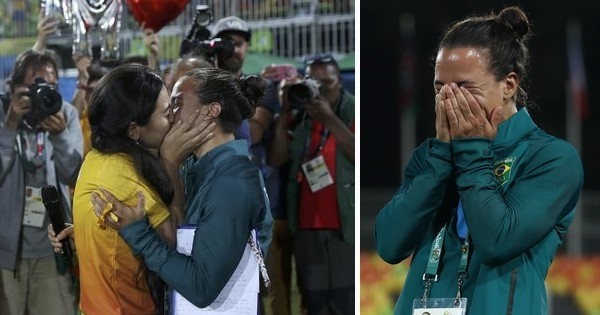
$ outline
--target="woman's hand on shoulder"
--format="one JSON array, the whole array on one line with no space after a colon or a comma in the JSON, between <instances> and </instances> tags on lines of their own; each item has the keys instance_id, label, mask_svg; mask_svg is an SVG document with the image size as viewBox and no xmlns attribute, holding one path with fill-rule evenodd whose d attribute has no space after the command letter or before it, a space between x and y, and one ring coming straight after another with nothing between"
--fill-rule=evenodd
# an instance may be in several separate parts
<instances>
[{"instance_id":1,"label":"woman's hand on shoulder","mask_svg":"<svg viewBox=\"0 0 600 315\"><path fill-rule=\"evenodd\" d=\"M91 202L92 202L95 214L99 218L98 225L102 228L106 228L108 226L116 230L119 230L125 226L142 219L146 216L145 201L145 195L141 192L137 192L137 206L134 208L126 205L117 199L108 191L106 189L100 188L100 193L92 192Z\"/></svg>"}]
</instances>

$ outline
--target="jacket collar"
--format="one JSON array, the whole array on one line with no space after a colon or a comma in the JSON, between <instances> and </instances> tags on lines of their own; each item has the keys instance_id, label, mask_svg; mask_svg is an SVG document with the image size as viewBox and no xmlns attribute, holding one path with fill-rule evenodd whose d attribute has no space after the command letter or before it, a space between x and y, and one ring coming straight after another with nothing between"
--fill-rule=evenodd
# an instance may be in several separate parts
<instances>
[{"instance_id":1,"label":"jacket collar","mask_svg":"<svg viewBox=\"0 0 600 315\"><path fill-rule=\"evenodd\" d=\"M532 131L539 128L533 121L525 107L519 107L517 112L513 115L507 120L499 125L497 133L495 138L492 143L495 145L501 145L507 143L512 143L517 140L521 138Z\"/></svg>"},{"instance_id":2,"label":"jacket collar","mask_svg":"<svg viewBox=\"0 0 600 315\"><path fill-rule=\"evenodd\" d=\"M209 170L214 169L224 160L230 157L240 155L245 156L249 156L248 145L246 139L242 139L238 140L233 140L220 145L208 152L200 158L193 156L189 158L186 169L190 172L201 174L206 174Z\"/></svg>"}]
</instances>

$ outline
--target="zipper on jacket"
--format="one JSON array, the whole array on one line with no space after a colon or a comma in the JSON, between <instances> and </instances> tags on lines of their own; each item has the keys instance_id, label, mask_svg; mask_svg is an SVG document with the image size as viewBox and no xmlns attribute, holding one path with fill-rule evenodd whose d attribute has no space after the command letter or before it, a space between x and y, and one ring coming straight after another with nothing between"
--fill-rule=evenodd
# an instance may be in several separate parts
<instances>
[{"instance_id":1,"label":"zipper on jacket","mask_svg":"<svg viewBox=\"0 0 600 315\"><path fill-rule=\"evenodd\" d=\"M507 315L512 315L512 311L514 302L514 295L516 287L517 274L517 270L516 268L512 270L511 275L511 282L509 294L508 304L507 311Z\"/></svg>"}]
</instances>

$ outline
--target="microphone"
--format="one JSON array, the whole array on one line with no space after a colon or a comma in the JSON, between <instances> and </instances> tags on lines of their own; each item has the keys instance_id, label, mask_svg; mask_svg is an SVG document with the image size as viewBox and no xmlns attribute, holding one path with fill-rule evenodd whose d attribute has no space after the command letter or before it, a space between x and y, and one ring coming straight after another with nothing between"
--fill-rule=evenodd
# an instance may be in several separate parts
<instances>
[{"instance_id":1,"label":"microphone","mask_svg":"<svg viewBox=\"0 0 600 315\"><path fill-rule=\"evenodd\" d=\"M46 210L49 215L54 231L57 235L66 228L64 220L62 204L61 202L59 193L55 186L50 185L46 185L41 189L42 200ZM66 257L72 257L72 252L70 244L68 238L61 240L63 250L62 255Z\"/></svg>"}]
</instances>

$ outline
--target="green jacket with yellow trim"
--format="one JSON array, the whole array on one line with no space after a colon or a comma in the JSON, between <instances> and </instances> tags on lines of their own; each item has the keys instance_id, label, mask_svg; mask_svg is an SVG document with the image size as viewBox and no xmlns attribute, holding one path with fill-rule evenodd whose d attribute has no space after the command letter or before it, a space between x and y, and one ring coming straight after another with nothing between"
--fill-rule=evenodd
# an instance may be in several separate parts
<instances>
[{"instance_id":1,"label":"green jacket with yellow trim","mask_svg":"<svg viewBox=\"0 0 600 315\"><path fill-rule=\"evenodd\" d=\"M471 253L468 268L468 277L464 282L462 296L468 298L467 314L479 315L522 314L533 315L548 314L544 281L556 251L574 215L574 209L582 188L583 174L581 162L577 152L570 144L547 134L535 125L526 109L522 108L500 126L495 140L473 138L452 140L451 144L429 139L415 151L406 169L404 182L393 198L380 212L377 218L375 236L379 255L388 263L397 264L412 255L411 266L394 314L411 315L413 300L423 297L424 285L422 279L430 253L432 242L443 225L448 222L448 234L445 241L438 273L439 281L433 284L430 297L453 298L457 292L457 276L462 242L458 238L456 226L456 209L460 195L471 240Z\"/></svg>"},{"instance_id":2,"label":"green jacket with yellow trim","mask_svg":"<svg viewBox=\"0 0 600 315\"><path fill-rule=\"evenodd\" d=\"M347 158L339 147L336 151L336 177L334 180L336 187L340 216L342 236L347 243L354 244L355 216L355 183L354 162ZM292 162L288 179L287 188L287 202L288 222L292 231L297 229L299 197L299 184L297 181L297 174L303 161L306 138L311 136L312 122L305 114L304 118L294 131L292 135L292 139L289 145L290 155ZM346 91L343 91L339 105L334 110L342 121L348 126L351 124L355 116L355 108L354 97Z\"/></svg>"}]
</instances>

